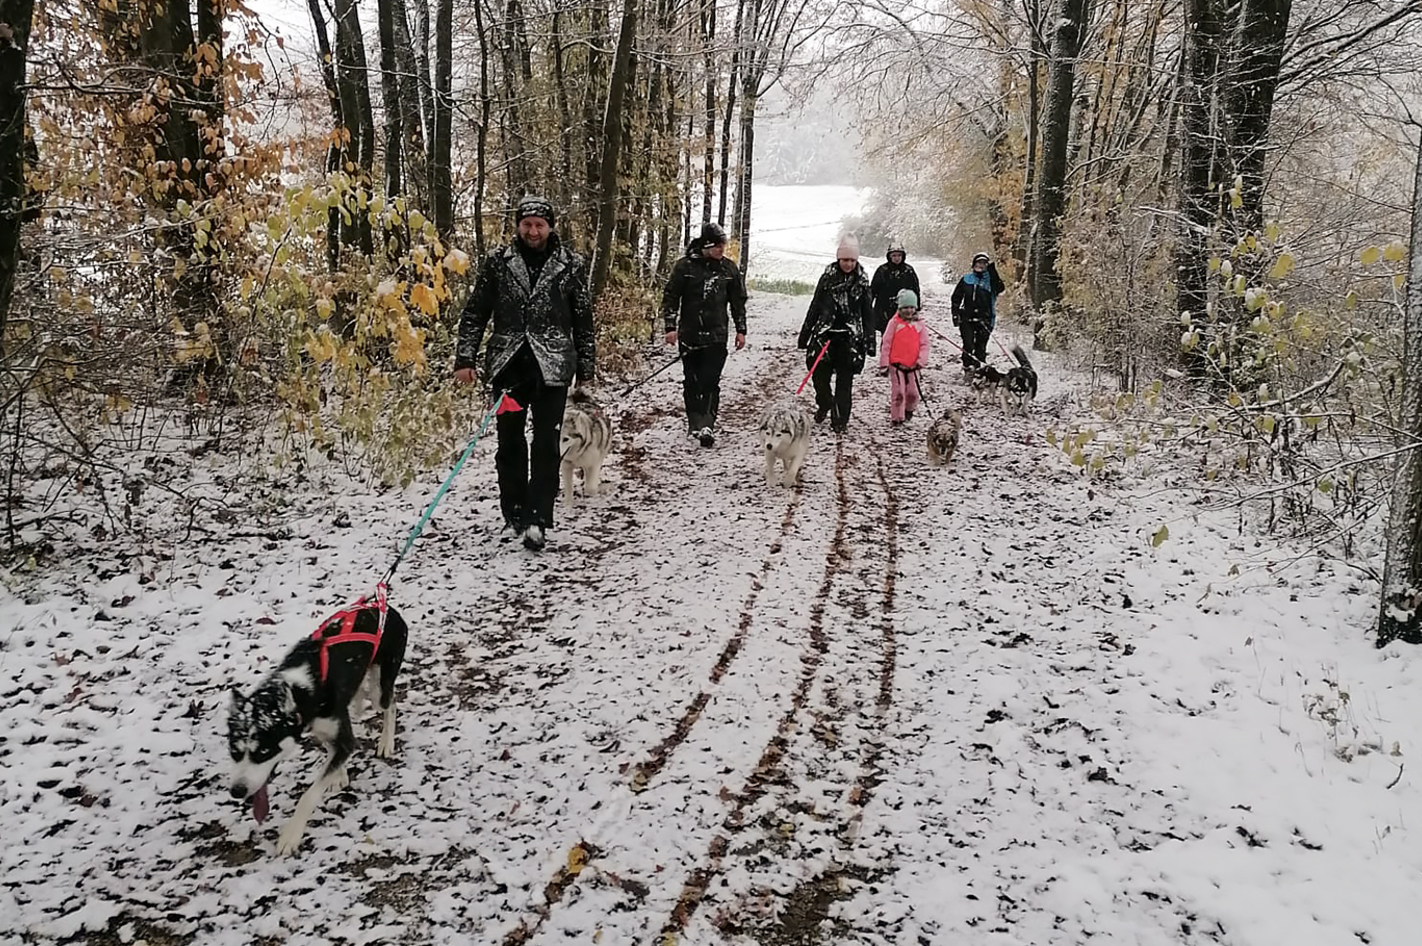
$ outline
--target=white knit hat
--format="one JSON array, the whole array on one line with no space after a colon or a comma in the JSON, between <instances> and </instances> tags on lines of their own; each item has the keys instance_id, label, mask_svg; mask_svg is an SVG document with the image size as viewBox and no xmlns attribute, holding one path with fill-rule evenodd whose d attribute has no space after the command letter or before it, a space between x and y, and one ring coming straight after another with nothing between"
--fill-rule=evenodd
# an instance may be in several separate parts
<instances>
[{"instance_id":1,"label":"white knit hat","mask_svg":"<svg viewBox=\"0 0 1422 946\"><path fill-rule=\"evenodd\" d=\"M837 259L859 259L860 251L858 240L852 233L847 233L840 240L837 250Z\"/></svg>"}]
</instances>

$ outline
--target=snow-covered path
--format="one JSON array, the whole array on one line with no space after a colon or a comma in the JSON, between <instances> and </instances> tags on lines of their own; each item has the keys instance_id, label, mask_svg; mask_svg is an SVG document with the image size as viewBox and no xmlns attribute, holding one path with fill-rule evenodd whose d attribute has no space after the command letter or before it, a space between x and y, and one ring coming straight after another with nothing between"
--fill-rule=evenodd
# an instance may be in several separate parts
<instances>
[{"instance_id":1,"label":"snow-covered path","mask_svg":"<svg viewBox=\"0 0 1422 946\"><path fill-rule=\"evenodd\" d=\"M274 857L274 834L294 803L304 772L292 765L273 780L273 820L260 830L225 796L225 689L248 685L303 633L377 577L438 478L383 497L335 477L295 496L278 522L229 526L220 543L77 566L1 603L0 761L0 942L69 943L784 943L1412 943L1410 910L1422 885L1422 790L1406 763L1422 718L1418 657L1398 646L1379 656L1362 637L1375 592L1322 564L1274 574L1267 546L1151 483L1089 487L1041 434L1071 399L1070 382L1045 358L1039 411L1028 421L971 408L958 458L945 470L926 465L923 418L889 429L885 379L861 377L850 432L839 442L819 428L800 489L764 488L753 427L766 402L790 394L804 370L793 341L804 299L753 299L752 346L728 360L720 445L706 452L683 436L675 370L613 408L619 431L610 492L567 511L540 557L499 541L490 450L478 452L403 570L393 598L411 625L396 760L375 761L366 725L348 789L324 804L297 858ZM966 403L945 345L939 347L928 406ZM1167 520L1172 537L1157 549L1149 538Z\"/></svg>"}]
</instances>

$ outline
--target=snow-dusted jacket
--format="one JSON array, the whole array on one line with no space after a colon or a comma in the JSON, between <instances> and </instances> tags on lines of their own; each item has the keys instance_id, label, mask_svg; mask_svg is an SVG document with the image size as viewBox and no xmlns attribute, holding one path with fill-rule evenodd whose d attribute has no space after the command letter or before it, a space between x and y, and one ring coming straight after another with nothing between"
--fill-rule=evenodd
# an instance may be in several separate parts
<instances>
[{"instance_id":1,"label":"snow-dusted jacket","mask_svg":"<svg viewBox=\"0 0 1422 946\"><path fill-rule=\"evenodd\" d=\"M827 340L837 335L847 337L856 356L854 371L862 369L863 360L872 348L875 326L870 286L862 265L858 265L849 273L842 272L837 262L829 265L819 279L798 338L798 347L807 350L807 366L811 364Z\"/></svg>"},{"instance_id":2,"label":"snow-dusted jacket","mask_svg":"<svg viewBox=\"0 0 1422 946\"><path fill-rule=\"evenodd\" d=\"M911 370L923 367L926 363L930 352L930 340L928 330L918 318L907 320L896 314L887 324L880 348L879 364L881 368L892 366Z\"/></svg>"},{"instance_id":3,"label":"snow-dusted jacket","mask_svg":"<svg viewBox=\"0 0 1422 946\"><path fill-rule=\"evenodd\" d=\"M954 325L963 320L988 323L990 329L995 326L995 297L1005 290L1005 284L996 272L996 268L991 266L981 274L970 271L961 278L954 290L951 301L952 314Z\"/></svg>"},{"instance_id":4,"label":"snow-dusted jacket","mask_svg":"<svg viewBox=\"0 0 1422 946\"><path fill-rule=\"evenodd\" d=\"M897 297L900 290L910 289L921 299L920 283L915 270L906 261L897 266L887 261L878 267L871 282L871 288L877 320L876 329L882 333L897 309Z\"/></svg>"},{"instance_id":5,"label":"snow-dusted jacket","mask_svg":"<svg viewBox=\"0 0 1422 946\"><path fill-rule=\"evenodd\" d=\"M550 234L543 263L532 276L526 257L538 258L516 240L510 246L491 252L485 260L461 317L455 369L475 366L485 329L493 321L486 354L486 377L493 379L507 366L526 343L535 358L545 383L565 386L575 377L587 383L595 376L595 332L585 264L580 256L561 244L556 234Z\"/></svg>"},{"instance_id":6,"label":"snow-dusted jacket","mask_svg":"<svg viewBox=\"0 0 1422 946\"><path fill-rule=\"evenodd\" d=\"M678 331L679 348L686 349L726 345L729 335L729 322L734 319L736 332L742 334L747 331L746 312L747 291L736 262L726 258L716 260L703 255L701 241L692 240L685 256L674 264L663 292L662 311L666 332Z\"/></svg>"}]
</instances>

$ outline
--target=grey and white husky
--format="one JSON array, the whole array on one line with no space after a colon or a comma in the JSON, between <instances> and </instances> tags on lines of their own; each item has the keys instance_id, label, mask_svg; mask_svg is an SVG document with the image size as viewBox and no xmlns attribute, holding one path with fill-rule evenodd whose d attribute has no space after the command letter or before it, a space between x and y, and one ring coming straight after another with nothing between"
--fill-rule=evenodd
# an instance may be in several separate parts
<instances>
[{"instance_id":1,"label":"grey and white husky","mask_svg":"<svg viewBox=\"0 0 1422 946\"><path fill-rule=\"evenodd\" d=\"M579 388L572 391L565 408L560 437L561 474L564 503L572 505L574 498L574 469L582 471L584 494L590 497L601 490L601 469L610 450L612 437L611 423L606 413L587 392Z\"/></svg>"},{"instance_id":2,"label":"grey and white husky","mask_svg":"<svg viewBox=\"0 0 1422 946\"><path fill-rule=\"evenodd\" d=\"M792 403L771 406L763 415L759 427L763 437L766 485L776 485L775 468L777 459L783 464L782 485L794 485L809 450L811 423L808 413L801 407Z\"/></svg>"},{"instance_id":3,"label":"grey and white husky","mask_svg":"<svg viewBox=\"0 0 1422 946\"><path fill-rule=\"evenodd\" d=\"M299 740L308 732L326 747L329 753L278 836L277 852L284 855L297 851L309 819L328 791L345 787L349 781L345 766L356 744L351 721L351 708L362 696L382 709L382 724L375 754L383 759L393 754L395 743L395 682L406 650L408 627L396 610L387 606L383 630L377 604L363 600L327 619L313 635L296 645L248 697L233 688L228 727L229 751L234 764L230 792L235 799L249 803L259 825L269 813L268 784L279 764L297 754Z\"/></svg>"}]
</instances>

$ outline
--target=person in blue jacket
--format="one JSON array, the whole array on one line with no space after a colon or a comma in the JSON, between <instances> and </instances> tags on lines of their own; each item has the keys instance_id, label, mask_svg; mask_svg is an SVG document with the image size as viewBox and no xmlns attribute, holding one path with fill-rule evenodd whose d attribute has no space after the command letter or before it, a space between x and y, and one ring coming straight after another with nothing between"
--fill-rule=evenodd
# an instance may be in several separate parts
<instances>
[{"instance_id":1,"label":"person in blue jacket","mask_svg":"<svg viewBox=\"0 0 1422 946\"><path fill-rule=\"evenodd\" d=\"M965 373L969 373L986 364L986 353L988 341L995 326L995 299L1006 287L989 255L980 252L973 257L971 271L960 279L951 296L951 313L953 324L959 328L962 340L962 359Z\"/></svg>"}]
</instances>

